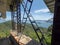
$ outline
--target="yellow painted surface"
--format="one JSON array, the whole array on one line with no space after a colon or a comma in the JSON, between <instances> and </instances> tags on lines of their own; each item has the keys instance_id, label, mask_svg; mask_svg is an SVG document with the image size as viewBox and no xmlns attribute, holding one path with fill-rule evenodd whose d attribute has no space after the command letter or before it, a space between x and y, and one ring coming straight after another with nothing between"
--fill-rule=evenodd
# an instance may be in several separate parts
<instances>
[{"instance_id":1,"label":"yellow painted surface","mask_svg":"<svg viewBox=\"0 0 60 45\"><path fill-rule=\"evenodd\" d=\"M17 42L19 42L19 44L24 44L25 45L29 43L32 39L31 38L27 36L22 34L21 35L19 34L18 36L16 31L14 32L15 31L12 32L11 30L11 35L14 37Z\"/></svg>"}]
</instances>

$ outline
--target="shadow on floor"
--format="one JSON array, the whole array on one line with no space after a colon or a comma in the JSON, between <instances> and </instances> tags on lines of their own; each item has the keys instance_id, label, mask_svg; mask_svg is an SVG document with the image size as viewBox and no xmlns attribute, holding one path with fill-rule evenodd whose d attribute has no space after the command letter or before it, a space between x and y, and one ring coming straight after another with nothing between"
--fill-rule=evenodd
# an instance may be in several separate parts
<instances>
[{"instance_id":1,"label":"shadow on floor","mask_svg":"<svg viewBox=\"0 0 60 45\"><path fill-rule=\"evenodd\" d=\"M10 38L4 38L0 39L0 45L12 45L9 39Z\"/></svg>"}]
</instances>

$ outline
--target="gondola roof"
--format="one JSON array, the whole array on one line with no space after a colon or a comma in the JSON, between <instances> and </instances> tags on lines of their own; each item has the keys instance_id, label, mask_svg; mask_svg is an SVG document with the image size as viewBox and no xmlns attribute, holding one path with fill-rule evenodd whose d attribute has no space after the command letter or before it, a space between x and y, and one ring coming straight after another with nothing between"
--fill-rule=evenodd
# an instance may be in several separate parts
<instances>
[{"instance_id":1,"label":"gondola roof","mask_svg":"<svg viewBox=\"0 0 60 45\"><path fill-rule=\"evenodd\" d=\"M55 0L44 0L44 1L51 12L54 13L54 8Z\"/></svg>"},{"instance_id":2,"label":"gondola roof","mask_svg":"<svg viewBox=\"0 0 60 45\"><path fill-rule=\"evenodd\" d=\"M6 18L6 11L10 11L10 5L13 3L11 2L16 0L0 0L0 14L1 12L0 17ZM20 1L21 1L22 0L20 0Z\"/></svg>"}]
</instances>

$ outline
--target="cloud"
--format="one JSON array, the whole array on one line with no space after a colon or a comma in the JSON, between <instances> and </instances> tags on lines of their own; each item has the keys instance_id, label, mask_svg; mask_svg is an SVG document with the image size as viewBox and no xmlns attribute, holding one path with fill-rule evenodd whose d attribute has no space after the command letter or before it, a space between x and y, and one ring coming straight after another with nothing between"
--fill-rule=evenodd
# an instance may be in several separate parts
<instances>
[{"instance_id":1,"label":"cloud","mask_svg":"<svg viewBox=\"0 0 60 45\"><path fill-rule=\"evenodd\" d=\"M41 9L39 10L35 10L34 13L41 13L39 12L44 13L50 12L49 9Z\"/></svg>"}]
</instances>

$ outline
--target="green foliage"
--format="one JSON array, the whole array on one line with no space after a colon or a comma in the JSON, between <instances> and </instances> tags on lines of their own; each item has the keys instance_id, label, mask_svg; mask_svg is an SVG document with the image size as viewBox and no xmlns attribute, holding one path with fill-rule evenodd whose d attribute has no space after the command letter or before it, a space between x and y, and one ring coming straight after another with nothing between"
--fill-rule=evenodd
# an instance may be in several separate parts
<instances>
[{"instance_id":1,"label":"green foliage","mask_svg":"<svg viewBox=\"0 0 60 45\"><path fill-rule=\"evenodd\" d=\"M8 22L0 23L0 38L2 38L6 37L10 35L11 23L11 21L6 21Z\"/></svg>"},{"instance_id":2,"label":"green foliage","mask_svg":"<svg viewBox=\"0 0 60 45\"><path fill-rule=\"evenodd\" d=\"M48 32L52 32L52 29L53 25L52 25L48 27Z\"/></svg>"},{"instance_id":3,"label":"green foliage","mask_svg":"<svg viewBox=\"0 0 60 45\"><path fill-rule=\"evenodd\" d=\"M39 41L37 37L35 32L30 24L27 24L25 30L23 32L24 34L30 36L31 38L37 40L35 41ZM49 45L51 45L51 37L50 33L52 32L48 32L48 29L40 27L41 31L43 32L45 36L43 37L45 37L48 44ZM41 33L38 31L39 36L42 37Z\"/></svg>"},{"instance_id":4,"label":"green foliage","mask_svg":"<svg viewBox=\"0 0 60 45\"><path fill-rule=\"evenodd\" d=\"M11 26L11 21L5 22L5 23L2 23L0 24L0 38L6 37L10 35L10 30L12 26ZM31 37L33 39L37 41L39 41L34 30L33 30L32 26L30 24L27 24L25 27L27 27L22 31L23 33L24 34ZM46 28L42 28L42 27L40 27L41 30L44 33L47 42L48 42L48 45L51 45L51 34L50 33L52 32L47 30ZM40 32L38 31L39 36L40 35L40 37L42 37ZM48 29L51 30L51 29ZM49 27L49 28L51 28Z\"/></svg>"}]
</instances>

